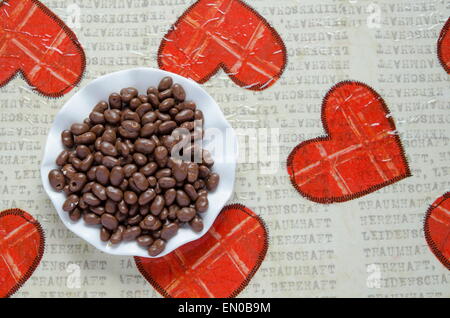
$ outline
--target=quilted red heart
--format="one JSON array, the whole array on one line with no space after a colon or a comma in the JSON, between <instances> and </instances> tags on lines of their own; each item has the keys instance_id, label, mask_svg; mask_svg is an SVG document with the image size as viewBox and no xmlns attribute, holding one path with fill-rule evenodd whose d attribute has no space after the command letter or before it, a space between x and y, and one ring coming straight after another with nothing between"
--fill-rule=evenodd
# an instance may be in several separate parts
<instances>
[{"instance_id":1,"label":"quilted red heart","mask_svg":"<svg viewBox=\"0 0 450 318\"><path fill-rule=\"evenodd\" d=\"M287 169L294 187L305 197L315 202L324 203L343 202L359 197L410 176L410 172L394 122L385 103L378 93L368 86L358 82L347 81L339 83L330 90L324 99L322 110L322 120L327 136L303 142L292 151L288 158Z\"/></svg>"},{"instance_id":2,"label":"quilted red heart","mask_svg":"<svg viewBox=\"0 0 450 318\"><path fill-rule=\"evenodd\" d=\"M190 7L179 19L163 39L158 54L158 62L161 69L173 72L192 79L200 83L204 83L222 67L234 82L238 85L251 90L262 90L271 86L279 79L283 72L286 64L286 49L282 40L276 31L271 27L267 21L252 8L240 0L200 0Z\"/></svg>"},{"instance_id":3,"label":"quilted red heart","mask_svg":"<svg viewBox=\"0 0 450 318\"><path fill-rule=\"evenodd\" d=\"M26 212L19 209L12 209L0 212L0 298L10 296L18 290L28 279L32 274L40 262L44 251L45 240L43 231L38 221Z\"/></svg>"},{"instance_id":4,"label":"quilted red heart","mask_svg":"<svg viewBox=\"0 0 450 318\"><path fill-rule=\"evenodd\" d=\"M424 230L427 243L434 254L445 267L450 270L450 193L449 191L433 203L428 210L425 219L425 225Z\"/></svg>"},{"instance_id":5,"label":"quilted red heart","mask_svg":"<svg viewBox=\"0 0 450 318\"><path fill-rule=\"evenodd\" d=\"M41 94L52 97L58 97L67 93L80 81L85 68L85 55L74 33L61 20L39 1L35 0L6 0L0 3L0 86L7 84L18 72L22 73L28 84Z\"/></svg>"},{"instance_id":6,"label":"quilted red heart","mask_svg":"<svg viewBox=\"0 0 450 318\"><path fill-rule=\"evenodd\" d=\"M265 257L268 246L267 232L263 221L249 209L240 205L231 205L224 208L207 234L198 240L187 244L161 258L147 258L135 257L136 264L141 273L154 288L165 297L184 298L216 298L235 297L245 288L258 269Z\"/></svg>"},{"instance_id":7,"label":"quilted red heart","mask_svg":"<svg viewBox=\"0 0 450 318\"><path fill-rule=\"evenodd\" d=\"M446 72L450 74L450 34L449 30L450 26L450 18L449 18L446 23L441 32L438 42L438 54L440 61Z\"/></svg>"}]
</instances>

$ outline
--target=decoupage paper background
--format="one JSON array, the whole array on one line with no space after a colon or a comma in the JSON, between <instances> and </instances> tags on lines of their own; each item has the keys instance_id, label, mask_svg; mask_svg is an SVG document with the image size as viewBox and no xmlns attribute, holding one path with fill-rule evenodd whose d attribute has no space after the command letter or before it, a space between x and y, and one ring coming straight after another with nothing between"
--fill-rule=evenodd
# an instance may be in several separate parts
<instances>
[{"instance_id":1,"label":"decoupage paper background","mask_svg":"<svg viewBox=\"0 0 450 318\"><path fill-rule=\"evenodd\" d=\"M264 262L239 297L450 297L450 272L440 263L427 246L423 230L424 217L429 206L450 189L450 97L449 76L439 63L436 46L439 35L450 14L450 0L279 0L247 0L249 4L277 30L287 47L288 64L281 78L268 89L258 92L240 88L221 70L202 86L215 98L233 128L279 128L280 150L278 171L271 175L263 174L259 162L238 164L235 193L230 203L242 203L264 219L269 232L269 248ZM0 89L0 209L21 208L37 218L45 231L46 245L42 261L32 276L13 297L161 297L137 270L133 258L112 256L101 253L74 235L62 224L42 187L39 170L47 133L58 110L78 89L97 77L110 72L141 66L157 67L157 53L162 38L177 19L194 1L184 0L82 0L78 1L42 0L44 4L65 21L77 36L86 53L86 71L80 85L59 99L50 99L33 92L20 76ZM367 195L347 202L325 205L306 200L292 187L286 168L286 157L301 142L324 134L321 118L322 99L331 87L341 81L350 79L366 83L379 93L391 111L407 157L412 176ZM259 153L259 161L266 161L267 154Z\"/></svg>"}]
</instances>

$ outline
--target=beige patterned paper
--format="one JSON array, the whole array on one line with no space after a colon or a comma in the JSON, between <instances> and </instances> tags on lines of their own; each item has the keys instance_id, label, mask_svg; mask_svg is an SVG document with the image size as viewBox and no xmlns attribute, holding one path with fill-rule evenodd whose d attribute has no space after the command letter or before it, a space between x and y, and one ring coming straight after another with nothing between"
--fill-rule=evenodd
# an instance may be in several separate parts
<instances>
[{"instance_id":1,"label":"beige patterned paper","mask_svg":"<svg viewBox=\"0 0 450 318\"><path fill-rule=\"evenodd\" d=\"M423 221L428 205L450 189L449 143L450 131L450 78L440 65L436 53L436 43L442 27L450 14L450 0L278 0L247 0L249 4L268 20L284 40L288 53L288 65L281 79L267 90L256 92L237 87L222 70L202 86L215 98L233 128L279 128L279 170L274 174L263 174L266 153L258 153L258 162L238 164L233 202L244 204L265 219L270 235L270 245L265 261L240 297L450 297L450 273L434 256L426 244L423 231ZM49 99L34 93L19 76L0 90L0 210L16 207L28 211L40 221L46 234L46 249L40 265L33 275L13 297L160 297L138 272L132 258L102 254L64 228L42 187L39 168L47 133L58 110L79 88L58 99ZM300 196L290 183L286 168L286 158L293 148L302 141L324 134L320 114L322 98L335 83L348 79L360 81L371 86L383 97L391 111L404 147L413 176L365 196L348 202L329 205L316 204ZM156 57L161 39L173 23L195 1L181 0L42 0L45 4L66 22L76 34L86 52L87 66L81 87L102 74L140 66L157 67Z\"/></svg>"}]
</instances>

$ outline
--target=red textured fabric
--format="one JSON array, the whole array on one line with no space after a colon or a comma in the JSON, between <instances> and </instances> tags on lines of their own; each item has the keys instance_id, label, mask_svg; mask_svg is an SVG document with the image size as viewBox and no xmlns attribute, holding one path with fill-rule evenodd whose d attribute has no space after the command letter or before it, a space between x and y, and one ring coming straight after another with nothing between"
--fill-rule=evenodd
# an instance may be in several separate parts
<instances>
[{"instance_id":1,"label":"red textured fabric","mask_svg":"<svg viewBox=\"0 0 450 318\"><path fill-rule=\"evenodd\" d=\"M41 94L52 97L58 97L67 93L80 81L85 68L85 55L75 35L62 21L40 2L36 0L6 0L0 3L0 86L7 84L18 72L22 73L28 84Z\"/></svg>"},{"instance_id":2,"label":"red textured fabric","mask_svg":"<svg viewBox=\"0 0 450 318\"><path fill-rule=\"evenodd\" d=\"M13 209L0 212L0 298L8 297L18 290L28 279L32 274L40 262L44 251L45 240L43 231L39 223L30 215L26 212L18 209Z\"/></svg>"},{"instance_id":3,"label":"red textured fabric","mask_svg":"<svg viewBox=\"0 0 450 318\"><path fill-rule=\"evenodd\" d=\"M446 268L450 270L450 193L449 191L433 203L428 210L425 220L425 225L424 230L426 239L429 246L432 251L439 260Z\"/></svg>"},{"instance_id":4,"label":"red textured fabric","mask_svg":"<svg viewBox=\"0 0 450 318\"><path fill-rule=\"evenodd\" d=\"M242 87L253 90L262 90L274 84L283 73L286 63L286 49L282 40L276 31L271 27L267 21L252 8L240 0L200 0L190 7L178 20L168 33L164 37L159 50L158 61L160 68L169 71L188 77L200 83L204 83L222 67L225 71L236 84Z\"/></svg>"},{"instance_id":5,"label":"red textured fabric","mask_svg":"<svg viewBox=\"0 0 450 318\"><path fill-rule=\"evenodd\" d=\"M440 61L446 72L450 74L450 34L449 30L450 26L450 18L449 18L443 28L440 35L438 42L438 54Z\"/></svg>"},{"instance_id":6,"label":"red textured fabric","mask_svg":"<svg viewBox=\"0 0 450 318\"><path fill-rule=\"evenodd\" d=\"M136 264L141 273L154 288L165 297L184 298L219 298L234 297L245 288L257 270L265 257L268 246L267 232L263 221L249 209L240 205L231 205L224 208L208 233L198 240L187 244L161 258L147 258L135 257Z\"/></svg>"},{"instance_id":7,"label":"red textured fabric","mask_svg":"<svg viewBox=\"0 0 450 318\"><path fill-rule=\"evenodd\" d=\"M325 97L322 110L322 120L327 136L305 141L298 145L289 155L287 163L287 169L294 187L304 196L313 201L321 203L327 203L347 201L364 195L409 176L410 172L396 128L385 102L373 89L366 85L358 82L341 82L332 88Z\"/></svg>"}]
</instances>

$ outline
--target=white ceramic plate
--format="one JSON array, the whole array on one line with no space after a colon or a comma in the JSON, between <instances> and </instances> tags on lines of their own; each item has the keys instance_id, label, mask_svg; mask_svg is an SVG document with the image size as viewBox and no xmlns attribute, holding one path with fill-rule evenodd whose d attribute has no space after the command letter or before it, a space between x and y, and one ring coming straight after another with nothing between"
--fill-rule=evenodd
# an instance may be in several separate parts
<instances>
[{"instance_id":1,"label":"white ceramic plate","mask_svg":"<svg viewBox=\"0 0 450 318\"><path fill-rule=\"evenodd\" d=\"M103 252L116 255L126 255L150 257L145 249L141 247L135 242L124 242L116 246L101 241L99 237L99 226L87 226L82 220L73 223L66 212L61 209L66 198L65 194L54 191L48 180L49 171L56 168L55 160L63 148L60 137L62 131L69 128L73 123L82 122L89 114L97 103L102 100L108 100L108 96L114 92L118 92L125 87L134 87L138 89L140 94L144 94L149 86L157 86L160 80L166 76L171 76L175 83L179 83L186 89L186 99L194 101L204 114L205 122L205 129L216 128L228 136L228 142L224 144L223 151L213 152L214 165L213 170L219 174L221 178L218 188L209 194L209 209L203 214L204 228L201 233L196 233L187 226L181 227L177 235L168 242L165 249L158 257L164 256L182 245L200 238L209 230L221 210L232 194L234 185L236 164L237 144L236 136L219 107L213 99L200 85L193 81L172 73L152 68L138 68L129 70L121 71L103 76L93 81L73 96L58 113L48 135L47 141L41 167L41 176L44 187L62 221L67 228ZM203 146L209 150L214 149L217 140Z\"/></svg>"}]
</instances>

